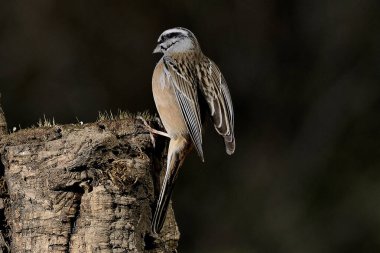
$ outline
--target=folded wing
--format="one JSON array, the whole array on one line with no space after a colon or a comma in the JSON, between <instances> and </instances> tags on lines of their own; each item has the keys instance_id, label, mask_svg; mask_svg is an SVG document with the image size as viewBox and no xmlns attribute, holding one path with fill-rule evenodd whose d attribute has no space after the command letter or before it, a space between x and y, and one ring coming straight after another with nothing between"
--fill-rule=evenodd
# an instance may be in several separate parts
<instances>
[{"instance_id":1,"label":"folded wing","mask_svg":"<svg viewBox=\"0 0 380 253\"><path fill-rule=\"evenodd\" d=\"M214 62L207 58L199 68L206 69L207 73L202 74L200 89L207 102L209 106L215 129L224 138L226 150L226 153L230 155L234 153L235 149L234 124L234 114L232 102L230 93L225 80L221 72L217 66Z\"/></svg>"},{"instance_id":2,"label":"folded wing","mask_svg":"<svg viewBox=\"0 0 380 253\"><path fill-rule=\"evenodd\" d=\"M190 80L191 76L185 74L176 64L170 57L164 57L164 63L166 71L167 71L166 75L167 77L174 87L175 92L177 100L180 106L182 114L186 123L189 134L200 157L204 161L202 146L202 129L200 112L198 100L197 87L193 80Z\"/></svg>"}]
</instances>

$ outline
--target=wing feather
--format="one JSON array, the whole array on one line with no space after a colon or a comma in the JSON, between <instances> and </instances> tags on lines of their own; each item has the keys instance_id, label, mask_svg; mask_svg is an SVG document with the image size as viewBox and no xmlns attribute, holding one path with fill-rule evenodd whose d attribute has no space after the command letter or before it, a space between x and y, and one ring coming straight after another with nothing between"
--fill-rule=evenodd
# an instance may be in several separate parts
<instances>
[{"instance_id":1,"label":"wing feather","mask_svg":"<svg viewBox=\"0 0 380 253\"><path fill-rule=\"evenodd\" d=\"M164 57L164 64L167 69L168 73L168 78L173 85L178 103L179 103L183 117L185 121L189 134L200 157L204 161L203 151L202 146L202 126L201 121L200 110L198 100L197 87L193 80L190 80L191 77L182 73L183 70L179 69L176 64L172 59L168 57Z\"/></svg>"},{"instance_id":2,"label":"wing feather","mask_svg":"<svg viewBox=\"0 0 380 253\"><path fill-rule=\"evenodd\" d=\"M221 72L217 66L214 62L207 58L205 62L207 65L207 74L201 79L202 85L199 86L204 97L205 97L210 109L211 115L213 119L215 129L219 134L223 136L225 143L227 153L230 154L234 153L235 149L234 124L234 114L231 96L226 82Z\"/></svg>"}]
</instances>

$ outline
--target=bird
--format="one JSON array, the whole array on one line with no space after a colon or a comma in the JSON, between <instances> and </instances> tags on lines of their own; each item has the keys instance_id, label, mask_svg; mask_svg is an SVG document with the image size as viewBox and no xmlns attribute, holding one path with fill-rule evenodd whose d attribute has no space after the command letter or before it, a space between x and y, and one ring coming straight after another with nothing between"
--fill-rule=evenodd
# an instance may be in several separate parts
<instances>
[{"instance_id":1,"label":"bird","mask_svg":"<svg viewBox=\"0 0 380 253\"><path fill-rule=\"evenodd\" d=\"M234 153L235 149L234 122L234 112L230 93L226 81L218 67L211 59L204 55L197 39L190 30L180 27L176 27L164 31L158 38L157 45L153 52L162 54L161 58L156 65L152 77L152 89L155 105L162 123L166 132L160 131L149 127L152 133L158 134L170 138L167 157L167 166L152 221L152 231L156 234L160 233L165 220L168 207L179 170L188 154L195 149L203 163L204 161L202 142L202 122L207 115L211 116L216 132L224 138L226 154L230 155Z\"/></svg>"}]
</instances>

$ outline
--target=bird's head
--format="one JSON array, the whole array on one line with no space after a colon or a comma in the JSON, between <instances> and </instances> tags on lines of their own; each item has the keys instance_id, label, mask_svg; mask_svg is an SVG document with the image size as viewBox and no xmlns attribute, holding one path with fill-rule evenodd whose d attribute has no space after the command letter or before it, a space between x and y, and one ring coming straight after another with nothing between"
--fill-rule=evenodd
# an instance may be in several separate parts
<instances>
[{"instance_id":1,"label":"bird's head","mask_svg":"<svg viewBox=\"0 0 380 253\"><path fill-rule=\"evenodd\" d=\"M180 27L170 29L166 30L159 36L157 43L157 47L154 49L153 53L161 53L165 54L168 53L177 53L189 51L199 50L199 45L197 40L193 33L190 30Z\"/></svg>"}]
</instances>

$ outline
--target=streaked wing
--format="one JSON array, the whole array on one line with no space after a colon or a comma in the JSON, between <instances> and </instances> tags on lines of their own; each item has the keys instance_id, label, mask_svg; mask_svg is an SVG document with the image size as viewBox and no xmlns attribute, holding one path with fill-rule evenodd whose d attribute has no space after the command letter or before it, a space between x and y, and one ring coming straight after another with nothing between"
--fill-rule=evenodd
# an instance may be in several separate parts
<instances>
[{"instance_id":1,"label":"streaked wing","mask_svg":"<svg viewBox=\"0 0 380 253\"><path fill-rule=\"evenodd\" d=\"M198 73L202 73L202 77L199 77L202 83L201 82L200 88L203 95L204 95L209 106L215 129L219 134L223 136L225 142L226 150L227 154L232 154L235 150L234 123L234 114L232 102L230 93L226 82L221 72L215 63L206 57L205 56L205 61L202 62L202 65L198 66ZM199 70L204 69L206 73Z\"/></svg>"},{"instance_id":2,"label":"streaked wing","mask_svg":"<svg viewBox=\"0 0 380 253\"><path fill-rule=\"evenodd\" d=\"M169 57L164 57L163 60L165 67L168 72L166 73L167 77L173 85L175 91L176 97L180 106L182 114L184 118L189 134L200 157L204 161L202 146L202 129L200 111L198 101L197 87L193 80L190 79L191 77L185 74L184 71L177 66L174 60Z\"/></svg>"}]
</instances>

